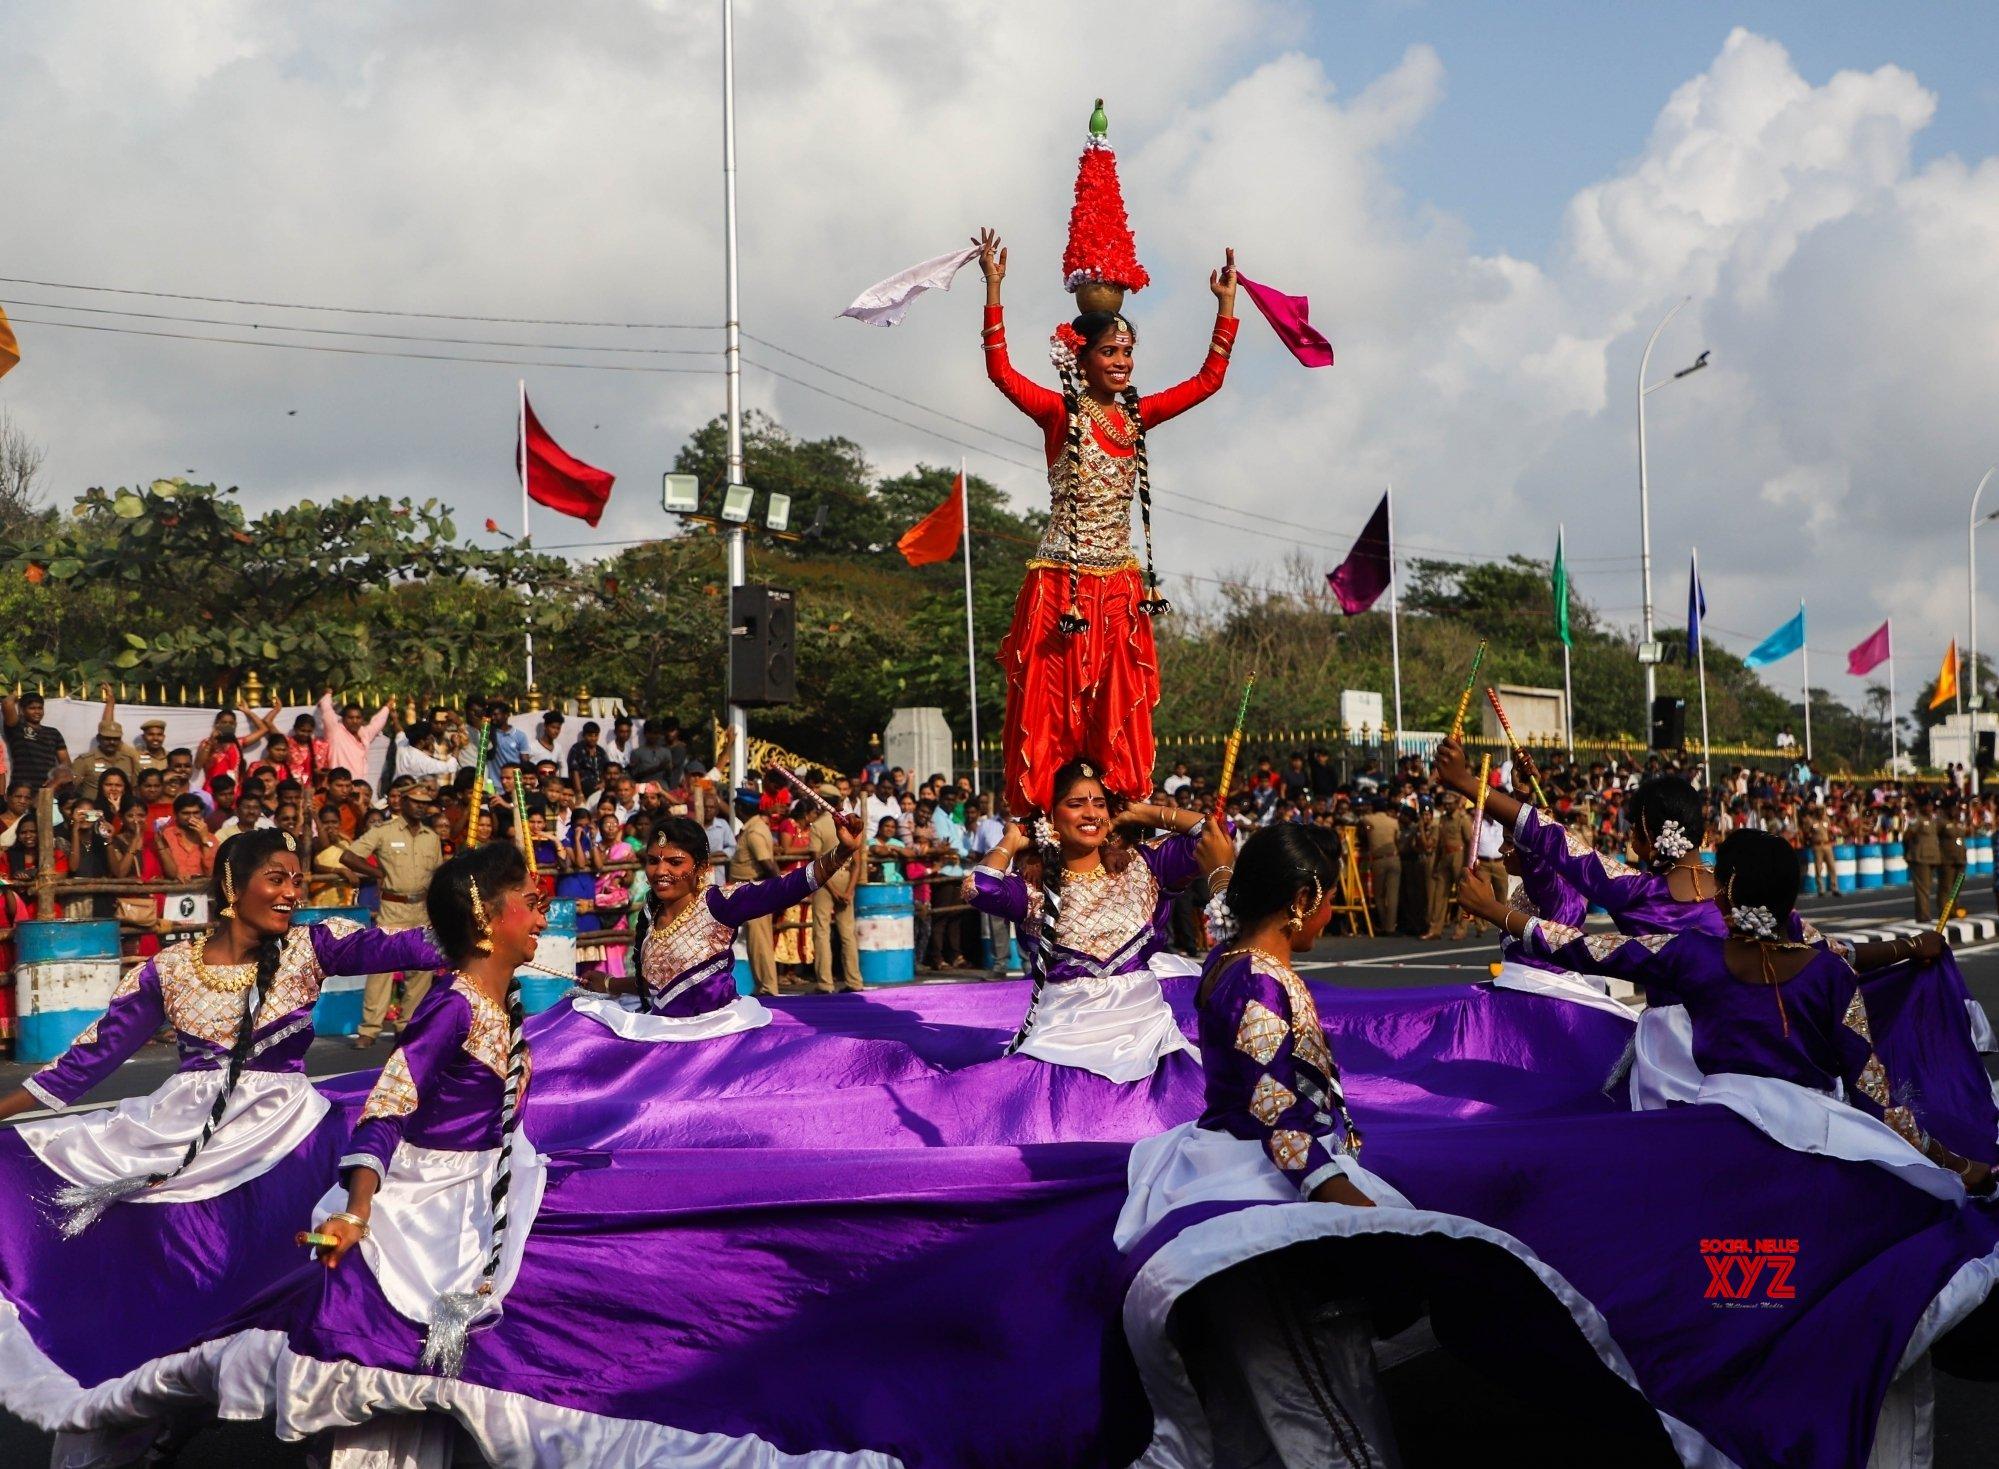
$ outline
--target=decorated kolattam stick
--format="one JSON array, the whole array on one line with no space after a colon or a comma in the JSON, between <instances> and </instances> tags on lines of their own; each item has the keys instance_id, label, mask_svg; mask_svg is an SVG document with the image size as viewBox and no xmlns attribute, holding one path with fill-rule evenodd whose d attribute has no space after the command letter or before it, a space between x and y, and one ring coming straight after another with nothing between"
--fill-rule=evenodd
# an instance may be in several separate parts
<instances>
[{"instance_id":1,"label":"decorated kolattam stick","mask_svg":"<svg viewBox=\"0 0 1999 1469\"><path fill-rule=\"evenodd\" d=\"M1488 685L1486 693L1506 738L1529 781L1537 804L1547 810L1548 803L1539 781L1537 768L1530 754L1514 734L1502 703L1495 689Z\"/></svg>"},{"instance_id":2,"label":"decorated kolattam stick","mask_svg":"<svg viewBox=\"0 0 1999 1469\"><path fill-rule=\"evenodd\" d=\"M1965 870L1960 868L1947 901L1944 905L1937 921L1935 931L1940 935L1945 933L1947 924L1955 914L1958 901L1965 878Z\"/></svg>"},{"instance_id":3,"label":"decorated kolattam stick","mask_svg":"<svg viewBox=\"0 0 1999 1469\"><path fill-rule=\"evenodd\" d=\"M1491 757L1489 753L1482 755L1478 792L1475 802L1472 839L1470 843L1470 855L1467 867L1467 874L1476 870L1478 858L1479 834L1488 793L1490 789Z\"/></svg>"},{"instance_id":4,"label":"decorated kolattam stick","mask_svg":"<svg viewBox=\"0 0 1999 1469\"><path fill-rule=\"evenodd\" d=\"M471 790L466 840L468 847L477 841L477 817L484 803L489 734L491 721L481 726L475 754L475 777Z\"/></svg>"},{"instance_id":5,"label":"decorated kolattam stick","mask_svg":"<svg viewBox=\"0 0 1999 1469\"><path fill-rule=\"evenodd\" d=\"M780 763L770 762L764 768L777 774L801 796L823 814L833 817L837 824L840 820L840 814L815 790L800 777Z\"/></svg>"},{"instance_id":6,"label":"decorated kolattam stick","mask_svg":"<svg viewBox=\"0 0 1999 1469\"><path fill-rule=\"evenodd\" d=\"M1450 731L1450 738L1455 742L1462 741L1466 714L1487 645L1483 639L1477 649L1472 666L1465 682Z\"/></svg>"},{"instance_id":7,"label":"decorated kolattam stick","mask_svg":"<svg viewBox=\"0 0 1999 1469\"><path fill-rule=\"evenodd\" d=\"M517 767L510 771L516 837L527 865L530 881L538 884L540 876L531 833L528 826L521 771Z\"/></svg>"},{"instance_id":8,"label":"decorated kolattam stick","mask_svg":"<svg viewBox=\"0 0 1999 1469\"><path fill-rule=\"evenodd\" d=\"M1219 819L1225 817L1230 789L1243 740L1247 707L1256 676L1254 669L1246 681L1234 727L1226 742L1220 781L1216 796L1215 817Z\"/></svg>"}]
</instances>

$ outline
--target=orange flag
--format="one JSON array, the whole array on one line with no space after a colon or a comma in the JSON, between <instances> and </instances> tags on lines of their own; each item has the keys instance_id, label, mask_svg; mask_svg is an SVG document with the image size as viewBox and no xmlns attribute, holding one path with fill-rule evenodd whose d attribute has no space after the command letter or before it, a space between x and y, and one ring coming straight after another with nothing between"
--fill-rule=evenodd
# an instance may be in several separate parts
<instances>
[{"instance_id":1,"label":"orange flag","mask_svg":"<svg viewBox=\"0 0 1999 1469\"><path fill-rule=\"evenodd\" d=\"M1928 707L1933 710L1946 703L1954 701L1958 694L1958 651L1954 639L1950 643L1938 676L1935 693Z\"/></svg>"},{"instance_id":2,"label":"orange flag","mask_svg":"<svg viewBox=\"0 0 1999 1469\"><path fill-rule=\"evenodd\" d=\"M20 361L21 355L18 342L5 314L4 308L0 308L0 376L3 376Z\"/></svg>"},{"instance_id":3,"label":"orange flag","mask_svg":"<svg viewBox=\"0 0 1999 1469\"><path fill-rule=\"evenodd\" d=\"M958 551L960 538L965 529L965 475L961 472L946 500L903 534L896 545L912 568L950 559Z\"/></svg>"}]
</instances>

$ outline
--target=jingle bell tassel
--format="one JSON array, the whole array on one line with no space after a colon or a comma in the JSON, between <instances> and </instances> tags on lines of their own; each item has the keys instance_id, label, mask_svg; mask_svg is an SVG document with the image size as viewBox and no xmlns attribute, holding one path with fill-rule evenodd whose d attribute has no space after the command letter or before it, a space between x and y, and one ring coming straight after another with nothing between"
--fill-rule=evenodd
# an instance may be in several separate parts
<instances>
[{"instance_id":1,"label":"jingle bell tassel","mask_svg":"<svg viewBox=\"0 0 1999 1469\"><path fill-rule=\"evenodd\" d=\"M438 1295L432 1306L429 1324L420 1360L420 1366L448 1378L458 1378L462 1372L471 1324L486 1310L490 1299L487 1295L468 1291L453 1291Z\"/></svg>"},{"instance_id":2,"label":"jingle bell tassel","mask_svg":"<svg viewBox=\"0 0 1999 1469\"><path fill-rule=\"evenodd\" d=\"M154 1180L148 1175L119 1178L96 1184L69 1184L57 1191L51 1198L57 1226L64 1239L74 1239L96 1222L111 1206L131 1199L144 1192Z\"/></svg>"},{"instance_id":3,"label":"jingle bell tassel","mask_svg":"<svg viewBox=\"0 0 1999 1469\"><path fill-rule=\"evenodd\" d=\"M1057 627L1058 631L1066 635L1078 635L1088 630L1089 624L1088 620L1082 616L1079 609L1073 606L1058 618Z\"/></svg>"},{"instance_id":4,"label":"jingle bell tassel","mask_svg":"<svg viewBox=\"0 0 1999 1469\"><path fill-rule=\"evenodd\" d=\"M1150 617L1158 617L1171 611L1171 603L1166 599L1158 594L1155 586L1154 595L1141 601L1138 610Z\"/></svg>"}]
</instances>

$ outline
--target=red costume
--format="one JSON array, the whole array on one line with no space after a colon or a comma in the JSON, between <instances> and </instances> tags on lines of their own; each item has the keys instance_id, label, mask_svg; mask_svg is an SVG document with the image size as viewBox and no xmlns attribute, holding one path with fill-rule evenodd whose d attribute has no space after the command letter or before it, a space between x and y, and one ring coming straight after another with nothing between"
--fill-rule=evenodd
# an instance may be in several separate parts
<instances>
[{"instance_id":1,"label":"red costume","mask_svg":"<svg viewBox=\"0 0 1999 1469\"><path fill-rule=\"evenodd\" d=\"M1079 397L1078 463L1067 452L1070 424L1064 396L1029 381L1011 368L1000 307L985 309L984 346L988 375L1007 397L1042 428L1049 465L1051 515L1019 596L999 656L1008 689L1004 733L1006 797L1014 814L1048 809L1054 772L1071 757L1086 756L1100 767L1107 790L1137 800L1150 793L1154 752L1151 714L1160 694L1157 659L1141 572L1130 543L1130 510L1139 468L1135 450L1141 435L1207 398L1222 385L1238 324L1234 317L1218 317L1205 362L1196 377L1139 400L1137 425L1122 402L1105 405ZM1057 626L1069 607L1072 577L1085 630L1071 635Z\"/></svg>"}]
</instances>

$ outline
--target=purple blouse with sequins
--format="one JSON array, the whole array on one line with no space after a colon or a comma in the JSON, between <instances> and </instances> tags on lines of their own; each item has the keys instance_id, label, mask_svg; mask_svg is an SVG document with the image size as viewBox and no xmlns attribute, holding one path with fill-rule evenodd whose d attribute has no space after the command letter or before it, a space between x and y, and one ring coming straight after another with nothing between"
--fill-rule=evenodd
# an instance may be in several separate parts
<instances>
[{"instance_id":1,"label":"purple blouse with sequins","mask_svg":"<svg viewBox=\"0 0 1999 1469\"><path fill-rule=\"evenodd\" d=\"M1588 903L1553 867L1533 864L1518 880L1511 901L1511 907L1526 914L1580 930L1586 921ZM1507 962L1559 973L1561 966L1524 940L1507 937L1502 943L1502 958Z\"/></svg>"},{"instance_id":2,"label":"purple blouse with sequins","mask_svg":"<svg viewBox=\"0 0 1999 1469\"><path fill-rule=\"evenodd\" d=\"M460 975L433 986L417 1008L364 1105L339 1165L343 1175L354 1166L368 1166L385 1179L398 1142L438 1150L475 1151L499 1147L511 1028L504 1008L478 991ZM524 1065L522 1088L525 1095L530 1070Z\"/></svg>"},{"instance_id":3,"label":"purple blouse with sequins","mask_svg":"<svg viewBox=\"0 0 1999 1469\"><path fill-rule=\"evenodd\" d=\"M59 1109L73 1104L165 1026L174 1027L181 1072L224 1067L238 1036L246 995L204 985L195 968L190 942L168 947L128 976L115 991L102 1017L81 1033L65 1053L23 1084L46 1105ZM275 977L258 1010L248 1071L300 1072L314 1035L312 1011L325 977L437 968L444 962L427 929L387 933L341 920L330 920L293 929L284 940Z\"/></svg>"},{"instance_id":4,"label":"purple blouse with sequins","mask_svg":"<svg viewBox=\"0 0 1999 1469\"><path fill-rule=\"evenodd\" d=\"M1045 978L1052 983L1142 970L1167 941L1172 896L1199 877L1198 835L1178 835L1134 848L1139 860L1128 863L1121 872L1089 877L1066 874L1061 889L1062 908L1054 964ZM1021 928L1023 941L1038 939L1042 894L1017 872L1000 873L981 865L965 880L965 901L978 911L1003 917Z\"/></svg>"},{"instance_id":5,"label":"purple blouse with sequins","mask_svg":"<svg viewBox=\"0 0 1999 1469\"><path fill-rule=\"evenodd\" d=\"M733 962L736 930L747 922L806 902L817 888L816 863L808 863L776 878L705 888L672 922L653 925L646 937L638 966L650 1013L673 1017L698 1015L722 1008L736 998Z\"/></svg>"},{"instance_id":6,"label":"purple blouse with sequins","mask_svg":"<svg viewBox=\"0 0 1999 1469\"><path fill-rule=\"evenodd\" d=\"M1886 1072L1875 1053L1864 1000L1853 968L1835 952L1818 949L1792 978L1777 985L1745 982L1727 968L1725 940L1701 932L1672 935L1584 935L1574 927L1538 920L1523 941L1565 968L1619 976L1645 985L1648 998L1685 1005L1691 1026L1693 1058L1705 1074L1735 1073L1776 1078L1822 1092L1844 1091L1846 1101L1904 1131L1895 1112Z\"/></svg>"},{"instance_id":7,"label":"purple blouse with sequins","mask_svg":"<svg viewBox=\"0 0 1999 1469\"><path fill-rule=\"evenodd\" d=\"M1359 1139L1347 1115L1339 1077L1309 990L1294 972L1256 951L1221 956L1219 949L1207 961L1197 1019L1207 1105L1198 1125L1262 1144L1272 1163L1308 1198L1316 1187L1344 1170L1340 1160L1358 1150Z\"/></svg>"}]
</instances>

